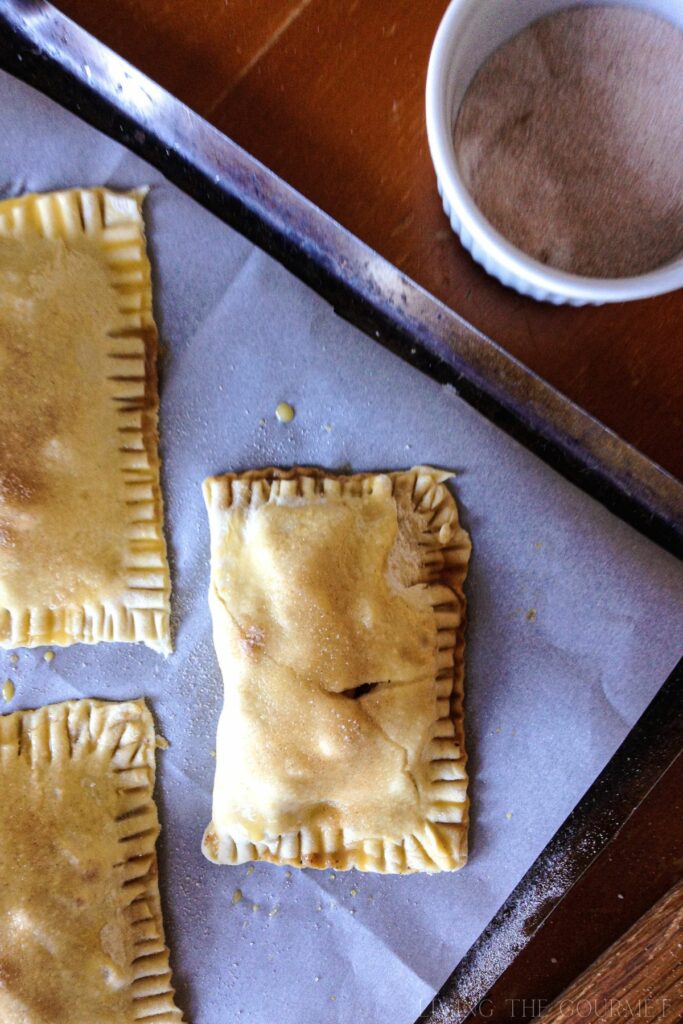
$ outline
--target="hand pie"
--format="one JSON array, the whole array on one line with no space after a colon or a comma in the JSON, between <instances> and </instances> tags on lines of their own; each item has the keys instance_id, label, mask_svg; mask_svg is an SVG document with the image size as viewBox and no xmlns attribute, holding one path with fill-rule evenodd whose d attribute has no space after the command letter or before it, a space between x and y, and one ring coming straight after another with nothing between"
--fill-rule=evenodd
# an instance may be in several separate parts
<instances>
[{"instance_id":1,"label":"hand pie","mask_svg":"<svg viewBox=\"0 0 683 1024\"><path fill-rule=\"evenodd\" d=\"M150 266L146 255L141 208L144 192L118 194L102 189L81 189L0 201L0 647L67 645L77 642L142 641L160 651L169 652L169 576L163 534L157 439L156 331L151 310Z\"/></svg>"},{"instance_id":2,"label":"hand pie","mask_svg":"<svg viewBox=\"0 0 683 1024\"><path fill-rule=\"evenodd\" d=\"M6 1024L131 1024L142 1019L159 1024L180 1024L182 1013L174 1006L168 951L165 945L159 897L155 845L159 827L153 792L155 769L155 734L152 718L143 701L119 703L77 700L0 717L0 777L3 796L0 806L0 1019Z\"/></svg>"},{"instance_id":3,"label":"hand pie","mask_svg":"<svg viewBox=\"0 0 683 1024\"><path fill-rule=\"evenodd\" d=\"M459 525L455 501L443 483L449 475L425 466L403 472L335 477L313 469L267 470L210 478L203 484L211 531L210 601L216 649L226 688L218 729L212 820L205 833L203 851L212 862L233 864L258 859L297 866L401 873L457 869L466 861L468 804L462 715L464 600L462 588L470 551L469 538Z\"/></svg>"}]
</instances>

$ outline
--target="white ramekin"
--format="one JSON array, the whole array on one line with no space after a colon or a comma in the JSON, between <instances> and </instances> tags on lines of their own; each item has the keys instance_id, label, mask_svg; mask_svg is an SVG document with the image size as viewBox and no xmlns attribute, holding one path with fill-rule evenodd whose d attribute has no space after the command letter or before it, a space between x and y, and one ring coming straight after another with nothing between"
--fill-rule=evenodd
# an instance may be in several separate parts
<instances>
[{"instance_id":1,"label":"white ramekin","mask_svg":"<svg viewBox=\"0 0 683 1024\"><path fill-rule=\"evenodd\" d=\"M505 41L539 17L576 4L576 0L452 0L439 27L430 56L426 93L426 114L429 145L444 208L452 227L475 260L502 283L536 299L553 303L579 305L633 300L670 292L683 286L683 255L654 271L634 277L609 279L579 276L551 268L530 257L513 245L486 220L467 191L458 169L453 146L453 129L457 113L471 80L486 58ZM634 7L658 14L683 28L683 0L595 0L599 3Z\"/></svg>"}]
</instances>

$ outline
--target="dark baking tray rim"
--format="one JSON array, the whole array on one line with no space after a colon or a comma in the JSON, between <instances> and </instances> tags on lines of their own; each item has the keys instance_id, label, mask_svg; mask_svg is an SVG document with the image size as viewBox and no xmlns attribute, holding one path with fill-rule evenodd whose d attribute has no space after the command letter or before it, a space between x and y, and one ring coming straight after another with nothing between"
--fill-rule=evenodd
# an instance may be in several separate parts
<instances>
[{"instance_id":1,"label":"dark baking tray rim","mask_svg":"<svg viewBox=\"0 0 683 1024\"><path fill-rule=\"evenodd\" d=\"M683 487L672 477L542 380L360 241L226 137L43 0L0 0L0 67L33 86L156 166L169 180L274 257L332 304L337 313L428 375L455 388L468 403L620 517L673 554L683 555ZM681 662L603 771L458 966L421 1021L464 1021L518 953L526 946L676 758L683 743L683 666ZM555 896L538 901L552 879ZM558 864L562 864L562 884L557 887ZM524 907L537 907L530 917Z\"/></svg>"}]
</instances>

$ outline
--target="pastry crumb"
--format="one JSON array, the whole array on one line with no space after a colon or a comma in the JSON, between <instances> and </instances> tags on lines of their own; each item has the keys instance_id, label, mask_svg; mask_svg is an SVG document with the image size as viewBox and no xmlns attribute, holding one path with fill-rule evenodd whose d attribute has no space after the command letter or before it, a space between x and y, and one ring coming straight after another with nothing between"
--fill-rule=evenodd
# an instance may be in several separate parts
<instances>
[{"instance_id":1,"label":"pastry crumb","mask_svg":"<svg viewBox=\"0 0 683 1024\"><path fill-rule=\"evenodd\" d=\"M350 891L351 896L355 896L354 897L358 895L358 889L354 887Z\"/></svg>"},{"instance_id":2,"label":"pastry crumb","mask_svg":"<svg viewBox=\"0 0 683 1024\"><path fill-rule=\"evenodd\" d=\"M2 687L2 697L5 702L10 702L14 698L16 690L14 684L12 680L8 678L5 681Z\"/></svg>"},{"instance_id":3,"label":"pastry crumb","mask_svg":"<svg viewBox=\"0 0 683 1024\"><path fill-rule=\"evenodd\" d=\"M232 897L232 904L235 905L242 901L243 896L242 891L238 888L233 891Z\"/></svg>"},{"instance_id":4,"label":"pastry crumb","mask_svg":"<svg viewBox=\"0 0 683 1024\"><path fill-rule=\"evenodd\" d=\"M295 418L295 410L293 406L286 402L280 402L275 409L276 418L282 423L289 423Z\"/></svg>"},{"instance_id":5,"label":"pastry crumb","mask_svg":"<svg viewBox=\"0 0 683 1024\"><path fill-rule=\"evenodd\" d=\"M530 608L526 613L526 617L527 621L532 622L536 620L537 616L537 612L535 608Z\"/></svg>"},{"instance_id":6,"label":"pastry crumb","mask_svg":"<svg viewBox=\"0 0 683 1024\"><path fill-rule=\"evenodd\" d=\"M155 744L157 748L165 750L170 748L170 743L165 737L158 733L155 737Z\"/></svg>"},{"instance_id":7,"label":"pastry crumb","mask_svg":"<svg viewBox=\"0 0 683 1024\"><path fill-rule=\"evenodd\" d=\"M285 870L285 878L287 879L291 879L292 877L292 872L291 870L287 870L286 872Z\"/></svg>"},{"instance_id":8,"label":"pastry crumb","mask_svg":"<svg viewBox=\"0 0 683 1024\"><path fill-rule=\"evenodd\" d=\"M252 912L257 913L260 909L260 904L256 903L252 903Z\"/></svg>"},{"instance_id":9,"label":"pastry crumb","mask_svg":"<svg viewBox=\"0 0 683 1024\"><path fill-rule=\"evenodd\" d=\"M43 653L43 660L48 663L51 663L54 659L55 655L53 651L49 650Z\"/></svg>"},{"instance_id":10,"label":"pastry crumb","mask_svg":"<svg viewBox=\"0 0 683 1024\"><path fill-rule=\"evenodd\" d=\"M513 812L509 811L507 812L506 812L505 816L507 820L511 820L513 816Z\"/></svg>"},{"instance_id":11,"label":"pastry crumb","mask_svg":"<svg viewBox=\"0 0 683 1024\"><path fill-rule=\"evenodd\" d=\"M269 912L269 917L272 917L271 918L275 916L279 913L279 905L274 905Z\"/></svg>"},{"instance_id":12,"label":"pastry crumb","mask_svg":"<svg viewBox=\"0 0 683 1024\"><path fill-rule=\"evenodd\" d=\"M14 665L18 664L19 658L19 656L15 653L14 653L10 655L10 659L9 659L11 664Z\"/></svg>"},{"instance_id":13,"label":"pastry crumb","mask_svg":"<svg viewBox=\"0 0 683 1024\"><path fill-rule=\"evenodd\" d=\"M254 865L250 863L247 867L246 872L247 876L252 874L254 870Z\"/></svg>"},{"instance_id":14,"label":"pastry crumb","mask_svg":"<svg viewBox=\"0 0 683 1024\"><path fill-rule=\"evenodd\" d=\"M325 423L323 427L324 430L329 433L331 432L333 428L331 423Z\"/></svg>"},{"instance_id":15,"label":"pastry crumb","mask_svg":"<svg viewBox=\"0 0 683 1024\"><path fill-rule=\"evenodd\" d=\"M216 756L216 751L215 749L210 751L210 757L214 758L215 760Z\"/></svg>"}]
</instances>

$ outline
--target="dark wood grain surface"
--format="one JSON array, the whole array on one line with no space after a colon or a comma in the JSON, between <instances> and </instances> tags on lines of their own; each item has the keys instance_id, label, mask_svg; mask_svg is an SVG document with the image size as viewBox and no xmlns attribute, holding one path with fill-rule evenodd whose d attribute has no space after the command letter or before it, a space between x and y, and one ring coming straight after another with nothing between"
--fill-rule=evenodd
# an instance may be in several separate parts
<instances>
[{"instance_id":1,"label":"dark wood grain surface","mask_svg":"<svg viewBox=\"0 0 683 1024\"><path fill-rule=\"evenodd\" d=\"M430 47L447 0L176 0L58 0L58 7L190 105L447 304L675 475L683 476L683 292L634 304L578 309L538 304L502 287L475 264L451 232L440 205L427 146L423 113L425 76ZM558 992L631 925L681 874L681 788L682 760L665 775L629 821L609 855L604 856L573 891L563 914L556 916L544 944L518 959L495 991L501 1022L510 998L540 998ZM655 958L643 965L642 990L661 997ZM593 999L613 991L600 973L589 982ZM533 1007L515 1017L528 1020L541 1010ZM576 943L577 929L586 939Z\"/></svg>"},{"instance_id":2,"label":"dark wood grain surface","mask_svg":"<svg viewBox=\"0 0 683 1024\"><path fill-rule=\"evenodd\" d=\"M210 120L425 287L580 404L673 473L683 477L683 292L637 303L578 309L539 304L499 285L473 262L455 238L441 209L427 147L423 111L426 68L433 36L447 3L441 0L239 0L60 0L59 7Z\"/></svg>"},{"instance_id":3,"label":"dark wood grain surface","mask_svg":"<svg viewBox=\"0 0 683 1024\"><path fill-rule=\"evenodd\" d=\"M683 932L683 883L678 883L618 941L607 951L556 1000L541 1017L541 1024L560 1024L571 1016L578 1017L587 1024L603 1024L611 1019L636 1019L669 1024L680 1021L683 1004L683 959L681 943Z\"/></svg>"}]
</instances>

